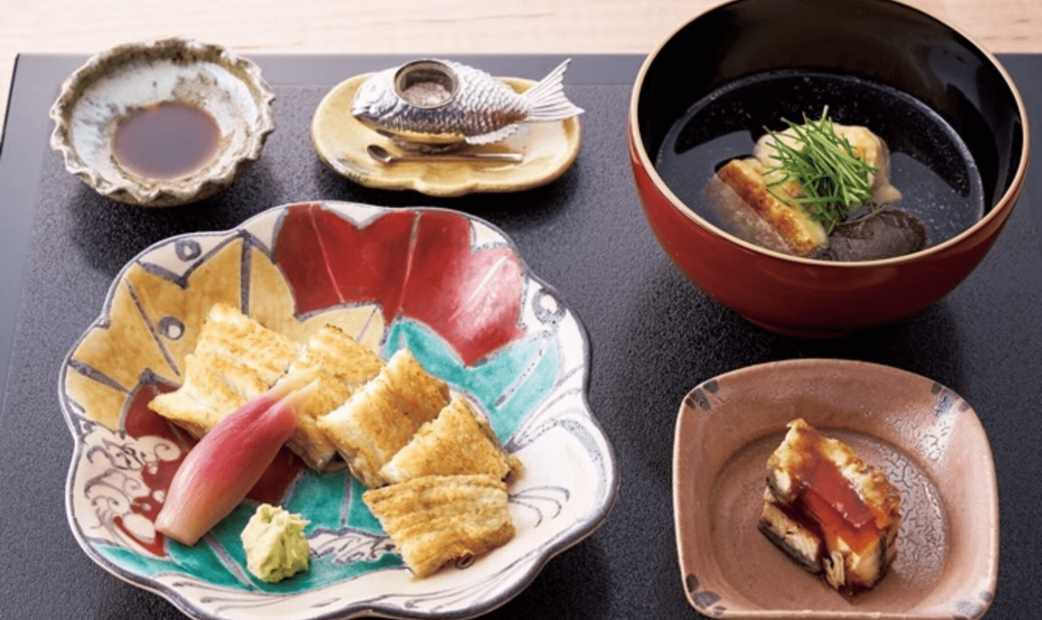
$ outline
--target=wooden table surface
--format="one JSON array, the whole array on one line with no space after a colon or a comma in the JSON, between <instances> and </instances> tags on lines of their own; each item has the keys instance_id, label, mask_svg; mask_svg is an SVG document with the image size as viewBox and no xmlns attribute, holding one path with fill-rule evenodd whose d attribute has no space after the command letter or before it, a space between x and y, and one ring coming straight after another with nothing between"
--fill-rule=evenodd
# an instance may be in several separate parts
<instances>
[{"instance_id":1,"label":"wooden table surface","mask_svg":"<svg viewBox=\"0 0 1042 620\"><path fill-rule=\"evenodd\" d=\"M187 36L231 47L241 53L486 53L646 53L673 29L721 0L174 0L0 0L0 112L5 109L16 54L29 52L94 53L120 43L169 36ZM926 10L961 29L993 52L1042 52L1042 0L907 0L910 5Z\"/></svg>"}]
</instances>

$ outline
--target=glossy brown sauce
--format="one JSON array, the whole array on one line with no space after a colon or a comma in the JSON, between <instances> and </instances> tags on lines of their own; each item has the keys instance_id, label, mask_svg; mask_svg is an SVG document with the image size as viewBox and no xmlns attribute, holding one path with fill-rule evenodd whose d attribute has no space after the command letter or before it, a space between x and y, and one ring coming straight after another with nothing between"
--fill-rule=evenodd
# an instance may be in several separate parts
<instances>
[{"instance_id":1,"label":"glossy brown sauce","mask_svg":"<svg viewBox=\"0 0 1042 620\"><path fill-rule=\"evenodd\" d=\"M807 458L798 474L801 490L798 500L819 525L831 542L837 538L842 539L856 551L865 547L879 538L879 531L875 524L875 516L833 462L822 457L820 445L824 439L816 432L811 435L813 442L805 454Z\"/></svg>"},{"instance_id":2,"label":"glossy brown sauce","mask_svg":"<svg viewBox=\"0 0 1042 620\"><path fill-rule=\"evenodd\" d=\"M125 170L142 177L161 180L176 179L196 171L208 163L215 155L220 138L220 130L215 119L200 107L182 102L162 102L141 109L121 119L117 126L113 140L112 148L115 159Z\"/></svg>"}]
</instances>

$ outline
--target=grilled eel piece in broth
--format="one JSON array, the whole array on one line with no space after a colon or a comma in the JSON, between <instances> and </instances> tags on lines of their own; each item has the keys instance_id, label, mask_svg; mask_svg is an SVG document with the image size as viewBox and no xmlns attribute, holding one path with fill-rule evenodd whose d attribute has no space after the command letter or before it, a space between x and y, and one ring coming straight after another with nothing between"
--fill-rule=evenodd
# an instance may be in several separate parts
<instances>
[{"instance_id":1,"label":"grilled eel piece in broth","mask_svg":"<svg viewBox=\"0 0 1042 620\"><path fill-rule=\"evenodd\" d=\"M770 249L805 257L815 257L829 247L829 236L821 222L815 219L807 208L795 201L805 196L803 187L798 180L788 178L785 172L778 169L778 149L775 136L767 133L757 141L752 157L732 160L720 168L707 189L709 202L716 216L739 237ZM877 170L867 177L872 194L871 202L880 205L891 204L901 200L901 193L890 182L889 152L885 142L865 127L832 124L836 134L850 143L854 155ZM791 128L774 135L789 146L799 149L802 143Z\"/></svg>"},{"instance_id":2,"label":"grilled eel piece in broth","mask_svg":"<svg viewBox=\"0 0 1042 620\"><path fill-rule=\"evenodd\" d=\"M873 587L884 575L897 554L896 539L900 523L900 496L880 470L868 466L846 445L835 439L825 438L801 418L788 423L789 430L783 442L769 458L767 466L767 486L763 511L758 526L764 534L802 566L813 573L822 573L828 584L838 591L852 592Z\"/></svg>"}]
</instances>

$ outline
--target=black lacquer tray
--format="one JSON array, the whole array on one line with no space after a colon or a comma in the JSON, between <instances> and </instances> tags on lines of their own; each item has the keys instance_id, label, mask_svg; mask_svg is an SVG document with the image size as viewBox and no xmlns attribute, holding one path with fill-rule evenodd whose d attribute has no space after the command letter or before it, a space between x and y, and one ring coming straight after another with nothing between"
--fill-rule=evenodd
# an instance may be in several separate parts
<instances>
[{"instance_id":1,"label":"black lacquer tray","mask_svg":"<svg viewBox=\"0 0 1042 620\"><path fill-rule=\"evenodd\" d=\"M308 132L314 108L331 87L351 75L398 64L406 58L382 56L255 56L276 92L276 128L259 163L231 188L202 203L182 208L145 210L104 200L66 172L47 144L51 126L46 114L61 82L85 57L26 55L18 57L0 154L0 301L0 538L5 570L0 586L0 619L181 618L166 600L110 577L80 550L66 522L64 489L73 444L57 403L57 376L65 353L97 315L113 277L130 258L155 241L183 232L228 229L268 207L304 200L344 200L386 205L433 205L458 209L488 220L510 234L533 271L552 284L584 321L592 346L589 404L615 446L623 478L618 500L605 525L586 541L554 558L526 590L489 618L679 618L696 616L686 602L677 563L672 517L671 463L674 426L680 402L690 388L715 375L751 364L792 358L835 357L884 363L929 377L962 395L977 410L993 447L1000 496L1001 552L998 590L988 618L1036 618L1042 605L1042 563L1038 559L1042 501L1042 420L1042 174L1034 164L1019 204L992 252L967 280L939 304L906 321L837 340L805 341L765 332L709 300L674 269L648 230L632 184L625 144L626 110L641 56L579 56L571 65L566 82L573 101L583 108L583 149L573 169L549 186L516 194L442 199L362 188L328 170L312 152ZM1042 115L1042 55L1000 56L1022 90L1038 138ZM558 56L458 57L497 74L539 77L561 62Z\"/></svg>"}]
</instances>

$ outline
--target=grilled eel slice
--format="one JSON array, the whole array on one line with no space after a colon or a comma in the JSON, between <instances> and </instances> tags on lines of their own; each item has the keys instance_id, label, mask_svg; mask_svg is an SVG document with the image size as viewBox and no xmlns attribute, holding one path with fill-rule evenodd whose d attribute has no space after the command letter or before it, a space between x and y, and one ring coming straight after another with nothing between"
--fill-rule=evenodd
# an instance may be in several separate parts
<instances>
[{"instance_id":1,"label":"grilled eel slice","mask_svg":"<svg viewBox=\"0 0 1042 620\"><path fill-rule=\"evenodd\" d=\"M428 576L450 561L474 557L504 544L513 537L515 530L507 508L508 498L506 484L498 478L485 474L476 475L426 476L363 493L363 500L391 538L406 564L417 578Z\"/></svg>"},{"instance_id":2,"label":"grilled eel slice","mask_svg":"<svg viewBox=\"0 0 1042 620\"><path fill-rule=\"evenodd\" d=\"M224 304L217 304L210 308L193 352L185 357L184 383L175 391L158 395L149 404L151 409L181 426L197 437L202 436L248 400L270 388L284 373L299 353L299 346L288 337L267 329L238 310Z\"/></svg>"},{"instance_id":3,"label":"grilled eel slice","mask_svg":"<svg viewBox=\"0 0 1042 620\"><path fill-rule=\"evenodd\" d=\"M380 373L337 409L317 421L319 427L345 460L352 473L367 487L374 488L388 483L379 472L410 440L423 424L435 418L450 401L448 387L445 382L429 374L407 349L402 349L394 354Z\"/></svg>"},{"instance_id":4,"label":"grilled eel slice","mask_svg":"<svg viewBox=\"0 0 1042 620\"><path fill-rule=\"evenodd\" d=\"M216 304L210 309L193 352L186 357L184 382L176 391L159 395L150 402L150 408L200 438L248 400L277 384L301 388L314 381L318 387L298 409L298 427L287 442L287 446L299 455L308 466L316 470L343 467L342 463L333 463L336 449L317 425L317 420L342 404L367 381L379 373L384 364L377 355L337 327L327 325L310 337L304 348L286 336L266 328L237 309L223 304Z\"/></svg>"},{"instance_id":5,"label":"grilled eel slice","mask_svg":"<svg viewBox=\"0 0 1042 620\"><path fill-rule=\"evenodd\" d=\"M390 483L399 483L414 478L431 475L453 475L487 473L501 479L507 478L511 473L520 469L520 462L504 450L486 420L477 414L464 396L454 396L449 404L432 420L424 424L411 439L380 471L381 476Z\"/></svg>"},{"instance_id":6,"label":"grilled eel slice","mask_svg":"<svg viewBox=\"0 0 1042 620\"><path fill-rule=\"evenodd\" d=\"M775 250L785 251L797 256L814 257L829 246L829 240L823 225L813 218L805 207L792 201L804 196L803 186L795 179L787 180L784 172L772 169L778 164L776 138L769 133L758 139L751 158L731 160L717 172L716 181L722 182L728 193L714 187L710 195L714 210L722 221L729 223L737 235ZM901 199L901 194L890 182L889 152L885 142L865 127L833 124L836 134L850 142L854 155L878 170L868 178L873 196L872 201L877 204L891 204ZM802 145L792 128L776 134L782 142L797 149Z\"/></svg>"},{"instance_id":7,"label":"grilled eel slice","mask_svg":"<svg viewBox=\"0 0 1042 620\"><path fill-rule=\"evenodd\" d=\"M765 535L807 570L823 574L827 583L837 591L850 592L873 587L884 575L897 554L896 539L900 524L900 496L881 471L868 466L846 445L835 439L825 438L801 418L788 423L789 430L784 440L768 460L764 507L758 526Z\"/></svg>"}]
</instances>

